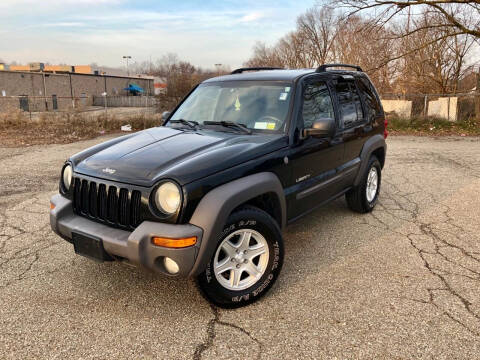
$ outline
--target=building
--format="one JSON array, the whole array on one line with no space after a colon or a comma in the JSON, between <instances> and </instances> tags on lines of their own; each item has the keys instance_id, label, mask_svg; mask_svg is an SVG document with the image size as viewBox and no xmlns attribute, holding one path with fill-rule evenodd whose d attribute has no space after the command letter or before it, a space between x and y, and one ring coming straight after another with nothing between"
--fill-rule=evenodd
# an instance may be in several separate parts
<instances>
[{"instance_id":1,"label":"building","mask_svg":"<svg viewBox=\"0 0 480 360\"><path fill-rule=\"evenodd\" d=\"M93 106L94 96L102 96L105 92L108 96L117 95L126 96L130 94L124 89L134 84L144 89L143 95L154 95L153 78L146 78L74 73L53 73L15 70L17 71L0 71L0 110L8 105L18 107L27 111L63 110L74 107Z\"/></svg>"}]
</instances>

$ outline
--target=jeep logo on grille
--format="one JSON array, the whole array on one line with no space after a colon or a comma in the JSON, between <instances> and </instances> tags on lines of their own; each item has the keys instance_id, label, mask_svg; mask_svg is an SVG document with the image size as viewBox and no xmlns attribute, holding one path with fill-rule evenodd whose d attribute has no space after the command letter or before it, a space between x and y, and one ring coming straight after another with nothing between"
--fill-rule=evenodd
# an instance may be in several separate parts
<instances>
[{"instance_id":1,"label":"jeep logo on grille","mask_svg":"<svg viewBox=\"0 0 480 360\"><path fill-rule=\"evenodd\" d=\"M108 167L104 169L101 170L105 173L112 174L113 174L117 171L114 169L108 168Z\"/></svg>"}]
</instances>

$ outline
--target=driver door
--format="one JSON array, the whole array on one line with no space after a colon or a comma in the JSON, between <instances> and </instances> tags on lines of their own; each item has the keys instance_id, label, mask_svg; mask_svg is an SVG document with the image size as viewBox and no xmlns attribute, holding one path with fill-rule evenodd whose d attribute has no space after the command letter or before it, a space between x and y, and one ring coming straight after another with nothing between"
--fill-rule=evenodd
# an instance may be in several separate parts
<instances>
[{"instance_id":1,"label":"driver door","mask_svg":"<svg viewBox=\"0 0 480 360\"><path fill-rule=\"evenodd\" d=\"M292 166L294 186L289 198L289 209L288 218L292 220L320 205L337 192L335 179L336 169L342 163L344 151L344 144L341 134L338 130L338 124L336 121L336 131L332 138L310 136L299 140L299 144L293 148L290 157L292 161ZM315 77L305 81L302 87L302 102L298 119L301 134L305 128L311 128L314 122L323 118L331 118L336 119L331 92L327 81L320 78Z\"/></svg>"}]
</instances>

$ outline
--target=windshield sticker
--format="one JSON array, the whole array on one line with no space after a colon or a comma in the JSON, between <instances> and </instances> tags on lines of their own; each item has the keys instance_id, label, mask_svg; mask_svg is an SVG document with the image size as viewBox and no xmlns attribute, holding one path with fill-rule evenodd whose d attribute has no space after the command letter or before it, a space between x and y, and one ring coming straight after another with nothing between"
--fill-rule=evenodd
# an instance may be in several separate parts
<instances>
[{"instance_id":1,"label":"windshield sticker","mask_svg":"<svg viewBox=\"0 0 480 360\"><path fill-rule=\"evenodd\" d=\"M291 87L290 89L290 87L285 87L285 91L286 93L290 92Z\"/></svg>"},{"instance_id":2,"label":"windshield sticker","mask_svg":"<svg viewBox=\"0 0 480 360\"><path fill-rule=\"evenodd\" d=\"M276 124L273 122L256 122L254 125L254 129L269 130L275 130Z\"/></svg>"},{"instance_id":3,"label":"windshield sticker","mask_svg":"<svg viewBox=\"0 0 480 360\"><path fill-rule=\"evenodd\" d=\"M287 99L288 95L288 93L284 92L280 94L279 99L281 101L285 101Z\"/></svg>"},{"instance_id":4,"label":"windshield sticker","mask_svg":"<svg viewBox=\"0 0 480 360\"><path fill-rule=\"evenodd\" d=\"M235 111L240 111L241 107L241 103L240 103L238 95L237 96L235 104Z\"/></svg>"},{"instance_id":5,"label":"windshield sticker","mask_svg":"<svg viewBox=\"0 0 480 360\"><path fill-rule=\"evenodd\" d=\"M256 122L254 126L255 129L267 129L267 123L265 122Z\"/></svg>"}]
</instances>

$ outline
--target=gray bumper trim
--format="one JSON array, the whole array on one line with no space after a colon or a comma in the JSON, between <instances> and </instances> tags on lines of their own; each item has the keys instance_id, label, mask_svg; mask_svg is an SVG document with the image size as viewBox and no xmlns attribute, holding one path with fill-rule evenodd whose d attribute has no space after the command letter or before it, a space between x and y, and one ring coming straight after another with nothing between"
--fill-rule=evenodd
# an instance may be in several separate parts
<instances>
[{"instance_id":1,"label":"gray bumper trim","mask_svg":"<svg viewBox=\"0 0 480 360\"><path fill-rule=\"evenodd\" d=\"M175 276L188 276L195 262L202 239L203 233L202 228L189 224L168 224L145 221L132 232L114 228L74 214L71 201L57 193L50 201L56 206L50 213L50 222L53 231L71 243L72 231L101 238L106 252L115 256L125 258L133 263L144 266L152 270L169 275L163 267L163 257L170 257L179 264L180 272ZM198 241L195 246L179 249L162 248L152 244L150 239L154 236L161 236L173 238L196 236Z\"/></svg>"}]
</instances>

